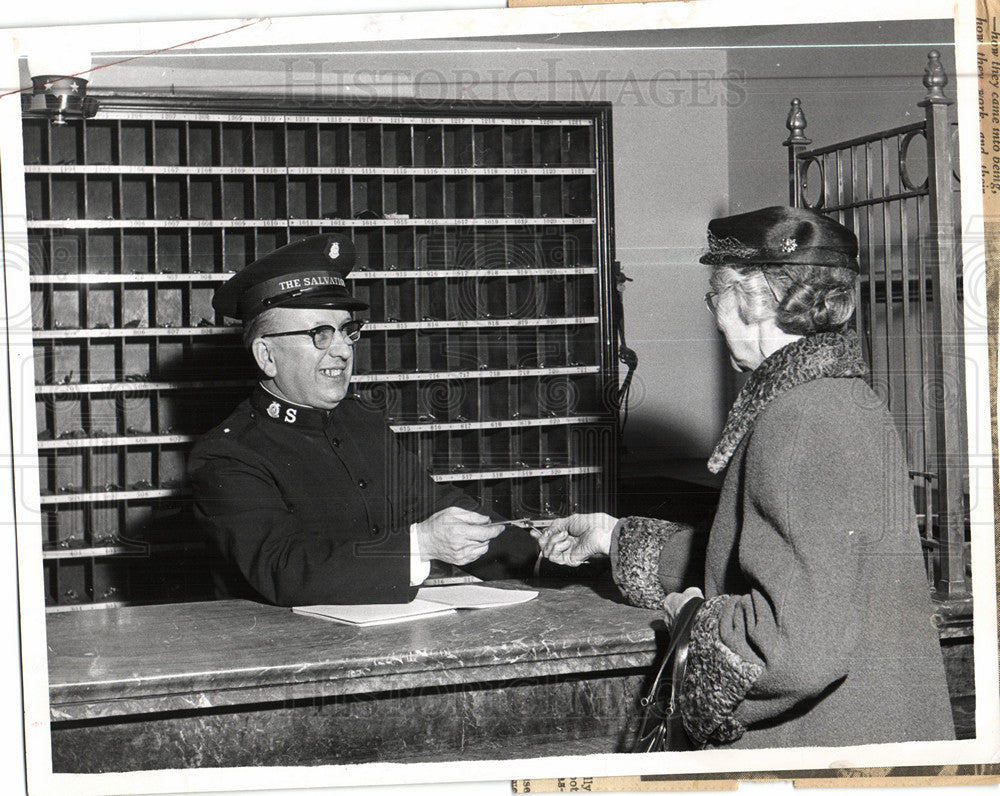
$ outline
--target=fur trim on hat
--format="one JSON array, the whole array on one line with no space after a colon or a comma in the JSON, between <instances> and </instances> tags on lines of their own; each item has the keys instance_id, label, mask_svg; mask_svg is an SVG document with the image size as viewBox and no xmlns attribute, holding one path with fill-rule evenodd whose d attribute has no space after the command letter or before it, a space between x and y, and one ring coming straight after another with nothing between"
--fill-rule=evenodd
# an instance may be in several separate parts
<instances>
[{"instance_id":1,"label":"fur trim on hat","mask_svg":"<svg viewBox=\"0 0 1000 796\"><path fill-rule=\"evenodd\" d=\"M726 601L733 598L727 595L720 595L705 602L696 614L692 627L685 673L678 697L678 703L684 726L690 737L699 745L731 743L741 737L746 728L732 715L763 671L761 664L743 659L723 642L719 634L719 620Z\"/></svg>"},{"instance_id":2,"label":"fur trim on hat","mask_svg":"<svg viewBox=\"0 0 1000 796\"><path fill-rule=\"evenodd\" d=\"M620 520L617 535L618 566L613 570L614 579L621 593L631 605L659 610L666 595L658 577L660 553L667 539L684 528L667 520L638 517L627 517Z\"/></svg>"},{"instance_id":3,"label":"fur trim on hat","mask_svg":"<svg viewBox=\"0 0 1000 796\"><path fill-rule=\"evenodd\" d=\"M708 463L708 469L714 473L721 472L726 466L742 439L751 429L756 418L770 401L794 387L822 378L844 378L865 377L869 370L863 359L859 341L854 331L844 333L828 332L805 336L777 350L764 360L749 376L730 411L721 437Z\"/></svg>"}]
</instances>

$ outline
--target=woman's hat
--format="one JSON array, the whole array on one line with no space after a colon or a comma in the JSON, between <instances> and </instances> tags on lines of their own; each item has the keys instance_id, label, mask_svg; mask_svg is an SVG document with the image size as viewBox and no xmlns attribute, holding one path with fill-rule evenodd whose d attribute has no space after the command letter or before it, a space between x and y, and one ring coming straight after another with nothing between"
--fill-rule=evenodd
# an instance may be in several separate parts
<instances>
[{"instance_id":1,"label":"woman's hat","mask_svg":"<svg viewBox=\"0 0 1000 796\"><path fill-rule=\"evenodd\" d=\"M351 239L343 234L327 233L310 236L279 248L249 264L217 289L212 302L214 308L223 315L239 319L246 323L265 310L274 307L358 310L367 308L368 304L352 295L346 285L345 278L355 264L355 248Z\"/></svg>"},{"instance_id":2,"label":"woman's hat","mask_svg":"<svg viewBox=\"0 0 1000 796\"><path fill-rule=\"evenodd\" d=\"M810 265L848 268L859 273L857 237L849 229L825 215L808 209L780 206L776 206L737 215L714 219L709 223L708 232L709 251L700 258L701 263L713 265Z\"/></svg>"}]
</instances>

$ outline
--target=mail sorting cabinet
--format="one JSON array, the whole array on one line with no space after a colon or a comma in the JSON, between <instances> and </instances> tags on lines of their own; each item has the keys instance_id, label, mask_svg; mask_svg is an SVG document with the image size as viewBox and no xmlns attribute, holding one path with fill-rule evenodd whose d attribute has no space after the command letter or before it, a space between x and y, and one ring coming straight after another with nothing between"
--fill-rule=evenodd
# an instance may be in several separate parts
<instances>
[{"instance_id":1,"label":"mail sorting cabinet","mask_svg":"<svg viewBox=\"0 0 1000 796\"><path fill-rule=\"evenodd\" d=\"M350 289L371 304L364 336L356 346L355 385L362 397L383 406L393 429L437 481L455 481L501 515L540 517L576 511L613 510L617 432L615 347L611 309L613 255L609 108L602 104L532 106L529 115L504 106L457 104L431 110L391 103L381 113L336 105L295 113L275 113L276 103L245 99L156 99L107 96L96 118L63 126L25 117L24 139L46 590L50 610L205 597L207 584L194 565L203 547L191 517L184 462L191 444L247 395L257 376L233 322L214 313L210 300L217 286L256 257L310 234L334 230L353 236L359 256Z\"/></svg>"}]
</instances>

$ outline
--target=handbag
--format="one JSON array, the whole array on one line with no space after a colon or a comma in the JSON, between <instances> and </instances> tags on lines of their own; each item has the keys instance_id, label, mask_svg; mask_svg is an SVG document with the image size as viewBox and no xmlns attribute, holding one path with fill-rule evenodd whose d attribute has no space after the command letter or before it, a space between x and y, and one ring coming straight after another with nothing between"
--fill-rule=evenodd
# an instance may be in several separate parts
<instances>
[{"instance_id":1,"label":"handbag","mask_svg":"<svg viewBox=\"0 0 1000 796\"><path fill-rule=\"evenodd\" d=\"M693 597L683 604L675 619L670 640L648 693L639 702L642 712L638 734L631 750L635 753L690 750L695 748L684 727L677 704L677 693L683 680L686 665L689 639L694 618L705 599L698 597Z\"/></svg>"}]
</instances>

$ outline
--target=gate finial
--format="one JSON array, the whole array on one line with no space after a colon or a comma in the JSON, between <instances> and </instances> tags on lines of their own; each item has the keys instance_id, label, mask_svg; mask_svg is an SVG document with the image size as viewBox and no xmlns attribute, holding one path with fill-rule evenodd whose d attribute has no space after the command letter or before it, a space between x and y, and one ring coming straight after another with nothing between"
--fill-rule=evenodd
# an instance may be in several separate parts
<instances>
[{"instance_id":1,"label":"gate finial","mask_svg":"<svg viewBox=\"0 0 1000 796\"><path fill-rule=\"evenodd\" d=\"M927 93L920 105L933 104L952 104L952 100L946 97L943 91L948 82L948 78L940 59L940 53L936 50L931 50L928 54L928 59L922 83L927 89Z\"/></svg>"},{"instance_id":2,"label":"gate finial","mask_svg":"<svg viewBox=\"0 0 1000 796\"><path fill-rule=\"evenodd\" d=\"M803 112L801 108L801 100L795 97L791 102L791 107L786 122L786 127L790 132L788 139L784 143L785 146L807 145L812 142L804 134L807 123Z\"/></svg>"}]
</instances>

